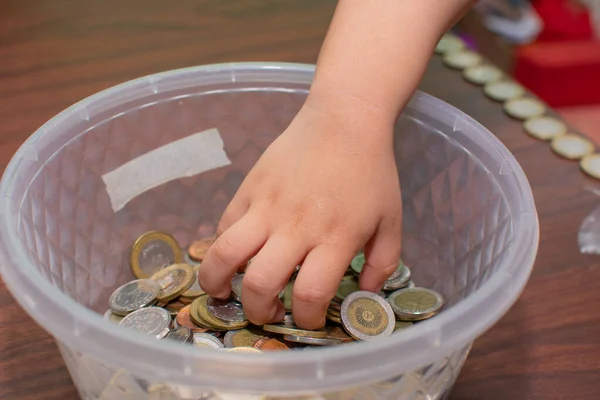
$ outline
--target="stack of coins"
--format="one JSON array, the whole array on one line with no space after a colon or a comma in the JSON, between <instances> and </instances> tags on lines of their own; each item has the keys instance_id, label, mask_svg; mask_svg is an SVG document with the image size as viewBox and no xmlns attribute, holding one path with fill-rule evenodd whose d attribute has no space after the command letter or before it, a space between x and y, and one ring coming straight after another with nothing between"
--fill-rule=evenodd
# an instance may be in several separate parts
<instances>
[{"instance_id":1,"label":"stack of coins","mask_svg":"<svg viewBox=\"0 0 600 400\"><path fill-rule=\"evenodd\" d=\"M365 255L361 251L354 257L327 310L327 321L323 329L307 330L295 325L291 312L293 285L301 265L297 267L289 282L279 295L288 313L282 322L257 326L250 323L243 310L242 284L245 273L237 273L231 280L232 291L229 299L221 300L208 296L198 284L197 275L202 261L215 238L201 240L191 243L186 255L171 235L153 230L143 235L134 243L131 253L131 269L137 279L118 287L109 299L110 310L105 313L106 320L160 339L168 339L190 344L197 347L220 349L228 351L260 353L270 351L298 350L337 345L354 341L369 341L389 336L394 332L435 315L440 311L444 303L441 295L431 289L415 287L409 267L400 262L397 269L385 283L380 294L360 290L358 280L365 263Z\"/></svg>"}]
</instances>

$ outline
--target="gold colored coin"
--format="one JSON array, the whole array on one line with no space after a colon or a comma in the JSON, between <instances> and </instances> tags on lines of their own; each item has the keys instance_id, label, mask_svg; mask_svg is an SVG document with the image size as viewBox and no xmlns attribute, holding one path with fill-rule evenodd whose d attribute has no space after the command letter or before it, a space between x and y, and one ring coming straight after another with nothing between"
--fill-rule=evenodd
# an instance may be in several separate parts
<instances>
[{"instance_id":1,"label":"gold colored coin","mask_svg":"<svg viewBox=\"0 0 600 400\"><path fill-rule=\"evenodd\" d=\"M432 317L440 311L443 305L443 299L441 295L435 291L430 289L416 287L412 288L402 289L392 293L388 296L388 301L398 319L402 321L417 321Z\"/></svg>"},{"instance_id":2,"label":"gold colored coin","mask_svg":"<svg viewBox=\"0 0 600 400\"><path fill-rule=\"evenodd\" d=\"M263 330L268 332L280 334L284 335L303 336L308 336L318 338L323 338L327 337L327 331L323 330L305 330L297 327L292 323L285 323L283 324L267 324L263 326Z\"/></svg>"},{"instance_id":3,"label":"gold colored coin","mask_svg":"<svg viewBox=\"0 0 600 400\"><path fill-rule=\"evenodd\" d=\"M207 304L209 297L208 295L204 295L199 297L192 303L192 308L195 303L196 307L197 316L203 321L210 326L217 330L225 331L230 330L237 330L245 328L249 323L247 320L238 322L220 320L214 316L209 312L207 308Z\"/></svg>"},{"instance_id":4,"label":"gold colored coin","mask_svg":"<svg viewBox=\"0 0 600 400\"><path fill-rule=\"evenodd\" d=\"M362 298L352 303L349 308L348 313L349 318L352 324L366 334L372 336L379 335L385 331L388 323L388 316L384 313L380 304L373 300L368 298Z\"/></svg>"},{"instance_id":5,"label":"gold colored coin","mask_svg":"<svg viewBox=\"0 0 600 400\"><path fill-rule=\"evenodd\" d=\"M340 324L342 323L341 317L339 316L337 316L327 313L326 318L327 319L333 322Z\"/></svg>"},{"instance_id":6,"label":"gold colored coin","mask_svg":"<svg viewBox=\"0 0 600 400\"><path fill-rule=\"evenodd\" d=\"M329 314L336 317L340 317L341 313L340 315L340 310L330 309L328 309L327 312Z\"/></svg>"},{"instance_id":7,"label":"gold colored coin","mask_svg":"<svg viewBox=\"0 0 600 400\"><path fill-rule=\"evenodd\" d=\"M357 340L372 340L391 335L394 329L395 323L394 311L384 298L374 293L367 291L360 291L349 294L342 304L341 317L343 327L350 336Z\"/></svg>"},{"instance_id":8,"label":"gold colored coin","mask_svg":"<svg viewBox=\"0 0 600 400\"><path fill-rule=\"evenodd\" d=\"M151 231L144 234L137 239L133 245L130 256L130 267L134 276L139 279L146 279L165 266L182 262L183 256L179 245L173 236L163 232L157 231Z\"/></svg>"},{"instance_id":9,"label":"gold colored coin","mask_svg":"<svg viewBox=\"0 0 600 400\"><path fill-rule=\"evenodd\" d=\"M230 348L237 347L254 347L255 343L264 337L253 333L246 329L236 331L230 331L225 334L224 340L226 347Z\"/></svg>"},{"instance_id":10,"label":"gold colored coin","mask_svg":"<svg viewBox=\"0 0 600 400\"><path fill-rule=\"evenodd\" d=\"M198 273L200 268L200 264L193 267L194 277L193 282L190 288L180 295L185 299L183 300L192 300L206 293L204 291L200 286L198 279Z\"/></svg>"},{"instance_id":11,"label":"gold colored coin","mask_svg":"<svg viewBox=\"0 0 600 400\"><path fill-rule=\"evenodd\" d=\"M178 297L192 286L195 275L192 267L187 264L181 263L171 265L156 272L150 278L159 284L161 291L158 296L158 301L161 303L166 303Z\"/></svg>"}]
</instances>

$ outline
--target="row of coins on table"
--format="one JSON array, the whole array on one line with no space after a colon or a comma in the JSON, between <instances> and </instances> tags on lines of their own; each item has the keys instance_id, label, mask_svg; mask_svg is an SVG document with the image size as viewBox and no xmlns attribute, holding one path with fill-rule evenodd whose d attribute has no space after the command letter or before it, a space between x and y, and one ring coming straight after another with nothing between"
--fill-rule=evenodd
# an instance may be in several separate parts
<instances>
[{"instance_id":1,"label":"row of coins on table","mask_svg":"<svg viewBox=\"0 0 600 400\"><path fill-rule=\"evenodd\" d=\"M476 52L466 48L466 43L454 34L446 33L438 43L435 51L442 56L442 62L450 68L462 71L463 77L468 81L474 84L483 86L483 90L486 96L492 99L503 103L504 111L513 118L523 121L523 128L526 133L535 138L550 142L551 149L557 154L567 159L574 160L580 160L580 166L582 170L592 177L600 179L600 154L595 152L595 146L591 141L578 134L570 133L566 124L558 118L548 115L546 105L538 99L526 95L525 89L513 80L509 79L500 69L484 61L483 57Z\"/></svg>"},{"instance_id":2,"label":"row of coins on table","mask_svg":"<svg viewBox=\"0 0 600 400\"><path fill-rule=\"evenodd\" d=\"M104 317L122 326L162 339L170 339L192 344L198 347L208 347L237 352L257 352L337 345L353 341L368 341L390 336L394 331L404 329L419 321L433 317L442 309L444 302L441 295L434 290L413 286L410 269L401 262L395 272L388 278L380 293L359 290L358 278L365 262L364 254L361 252L355 256L341 281L335 297L331 301L327 311L327 323L323 328L314 330L302 329L295 325L291 314L293 287L300 265L279 295L287 311L283 322L256 326L248 321L243 309L242 285L244 273L238 273L231 279L232 293L229 299L221 300L208 296L198 284L197 273L202 264L193 265L177 262L160 266L150 277L133 280L116 289L109 299L109 308ZM169 254L156 254L146 260L175 259L173 237L165 233L153 231L145 235L152 235L152 241L138 239L134 245L144 242L148 249L132 253L161 252ZM214 239L206 239L192 243L187 251L190 260L201 260ZM150 271L157 266L141 265L131 269Z\"/></svg>"}]
</instances>

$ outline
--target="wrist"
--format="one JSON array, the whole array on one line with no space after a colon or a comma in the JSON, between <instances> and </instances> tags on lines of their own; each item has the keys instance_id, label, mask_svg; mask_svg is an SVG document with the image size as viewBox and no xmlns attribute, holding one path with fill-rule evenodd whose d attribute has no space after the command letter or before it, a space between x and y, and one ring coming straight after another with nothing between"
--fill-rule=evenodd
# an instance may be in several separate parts
<instances>
[{"instance_id":1,"label":"wrist","mask_svg":"<svg viewBox=\"0 0 600 400\"><path fill-rule=\"evenodd\" d=\"M371 100L368 96L356 95L344 89L331 85L324 85L315 82L312 86L305 104L305 106L317 113L325 116L342 129L351 132L380 132L381 135L391 135L399 112L390 107L384 107Z\"/></svg>"}]
</instances>

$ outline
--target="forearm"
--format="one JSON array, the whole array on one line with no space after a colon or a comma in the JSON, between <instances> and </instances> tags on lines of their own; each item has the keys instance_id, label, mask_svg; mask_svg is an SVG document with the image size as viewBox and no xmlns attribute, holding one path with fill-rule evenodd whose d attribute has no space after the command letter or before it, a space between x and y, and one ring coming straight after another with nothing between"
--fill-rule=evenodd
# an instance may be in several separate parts
<instances>
[{"instance_id":1,"label":"forearm","mask_svg":"<svg viewBox=\"0 0 600 400\"><path fill-rule=\"evenodd\" d=\"M346 120L351 124L361 124L363 119L373 123L389 124L393 122L415 90L438 41L443 33L473 4L474 0L340 0L319 56L316 73L308 103L315 107L328 108L316 111L332 114L333 118Z\"/></svg>"}]
</instances>

